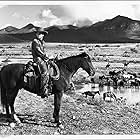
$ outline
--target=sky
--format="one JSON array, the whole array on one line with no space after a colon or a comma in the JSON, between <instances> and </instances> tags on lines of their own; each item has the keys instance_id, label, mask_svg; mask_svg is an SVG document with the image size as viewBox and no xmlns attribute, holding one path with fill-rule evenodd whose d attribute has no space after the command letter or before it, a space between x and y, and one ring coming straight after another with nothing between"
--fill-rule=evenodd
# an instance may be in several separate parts
<instances>
[{"instance_id":1,"label":"sky","mask_svg":"<svg viewBox=\"0 0 140 140\"><path fill-rule=\"evenodd\" d=\"M0 2L0 29L4 28L8 26L13 26L19 28L23 28L21 27L25 26L30 23L35 24L33 25L43 27L45 28L54 25L67 25L69 24L74 25L80 27L93 24L99 21L104 21L102 20L110 19L118 15L125 16L135 20L140 20L140 2L138 1L132 2L134 1L92 1L88 2L84 1L70 2L72 1L62 2L57 1L51 2L43 2L39 1L31 2L32 1L13 2L13 3L9 1L6 2L2 1L4 2Z\"/></svg>"}]
</instances>

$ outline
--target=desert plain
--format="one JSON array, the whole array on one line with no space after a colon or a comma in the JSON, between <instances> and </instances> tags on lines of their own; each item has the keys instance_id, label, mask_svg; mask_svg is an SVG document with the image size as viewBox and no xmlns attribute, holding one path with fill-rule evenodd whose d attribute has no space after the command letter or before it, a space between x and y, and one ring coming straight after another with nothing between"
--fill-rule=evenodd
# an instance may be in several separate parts
<instances>
[{"instance_id":1,"label":"desert plain","mask_svg":"<svg viewBox=\"0 0 140 140\"><path fill-rule=\"evenodd\" d=\"M60 114L60 118L64 126L64 129L57 128L51 121L52 116L53 112L53 94L47 99L43 99L39 97L34 94L22 89L19 92L15 102L15 110L21 121L23 125L16 125L14 128L10 127L8 123L4 121L3 115L1 115L0 122L0 135L66 135L129 135L140 134L140 92L138 87L136 96L133 88L131 91L131 97L133 97L130 103L121 93L121 95L126 100L118 101L107 102L103 100L102 94L96 96L93 100L89 97L84 97L81 92L88 89L83 88L88 84L88 75L83 69L79 69L73 77L73 82L75 85L76 90L66 92L63 96ZM124 66L124 62L129 61L131 62L127 67L127 71L130 72L140 73L140 43L133 43L111 44L81 44L59 43L46 43L46 52L49 57L55 57L57 54L59 59L79 54L83 52L87 52L90 56L94 67L95 67L95 83L98 85L99 80L98 77L107 73L108 72L105 67L109 61L110 65L109 70L121 70ZM14 44L0 44L0 66L2 67L5 65L12 63L26 63L30 60L32 60L31 51L31 44L29 41L28 43ZM118 93L117 97L120 96Z\"/></svg>"}]
</instances>

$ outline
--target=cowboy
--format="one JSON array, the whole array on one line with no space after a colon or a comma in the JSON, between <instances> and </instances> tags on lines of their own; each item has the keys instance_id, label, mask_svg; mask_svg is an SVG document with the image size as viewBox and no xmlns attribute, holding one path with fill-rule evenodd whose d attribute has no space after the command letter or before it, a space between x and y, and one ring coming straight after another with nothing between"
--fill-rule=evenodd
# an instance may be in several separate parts
<instances>
[{"instance_id":1,"label":"cowboy","mask_svg":"<svg viewBox=\"0 0 140 140\"><path fill-rule=\"evenodd\" d=\"M40 71L41 78L40 91L37 95L41 96L43 98L48 97L49 93L49 89L48 82L49 81L48 68L46 64L46 61L50 60L49 59L47 55L45 54L44 47L44 43L45 45L44 37L49 33L42 28L38 28L38 29L39 30L35 31L36 37L32 42L31 48L32 50L33 61L38 64Z\"/></svg>"}]
</instances>

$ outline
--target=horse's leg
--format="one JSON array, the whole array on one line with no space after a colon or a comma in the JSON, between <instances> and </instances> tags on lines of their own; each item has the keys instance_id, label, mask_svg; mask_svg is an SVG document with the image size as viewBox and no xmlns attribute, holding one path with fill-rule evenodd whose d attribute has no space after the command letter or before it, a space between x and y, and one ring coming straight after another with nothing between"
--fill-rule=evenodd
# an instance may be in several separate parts
<instances>
[{"instance_id":1,"label":"horse's leg","mask_svg":"<svg viewBox=\"0 0 140 140\"><path fill-rule=\"evenodd\" d=\"M54 110L53 117L55 121L55 124L56 122L58 127L61 123L59 120L59 114L61 103L61 101L63 93L62 91L56 91L54 94Z\"/></svg>"},{"instance_id":2,"label":"horse's leg","mask_svg":"<svg viewBox=\"0 0 140 140\"><path fill-rule=\"evenodd\" d=\"M11 122L10 115L9 107L7 95L9 94L5 88L1 87L2 98L1 96L2 100L3 98L3 103L4 107L3 105L4 108L2 109L6 109L6 120L9 122Z\"/></svg>"},{"instance_id":3,"label":"horse's leg","mask_svg":"<svg viewBox=\"0 0 140 140\"><path fill-rule=\"evenodd\" d=\"M10 114L8 100L8 96L7 98L8 92L6 91L7 90L3 88L1 89L2 91L0 92L3 92L3 98L5 98L4 104L5 104L6 113L6 117L9 122L10 120Z\"/></svg>"},{"instance_id":4,"label":"horse's leg","mask_svg":"<svg viewBox=\"0 0 140 140\"><path fill-rule=\"evenodd\" d=\"M10 116L9 105L7 101L6 102L6 107L5 105L6 109L6 116L9 122Z\"/></svg>"},{"instance_id":5,"label":"horse's leg","mask_svg":"<svg viewBox=\"0 0 140 140\"><path fill-rule=\"evenodd\" d=\"M13 120L15 122L19 124L21 123L20 119L17 117L14 107L14 102L12 102L10 103L11 113L11 117Z\"/></svg>"},{"instance_id":6,"label":"horse's leg","mask_svg":"<svg viewBox=\"0 0 140 140\"><path fill-rule=\"evenodd\" d=\"M18 89L16 87L15 89L11 91L11 96L9 102L10 107L11 111L11 117L13 120L13 121L18 123L19 125L21 122L19 118L18 118L15 111L14 106L15 99L18 93Z\"/></svg>"},{"instance_id":7,"label":"horse's leg","mask_svg":"<svg viewBox=\"0 0 140 140\"><path fill-rule=\"evenodd\" d=\"M20 123L20 121L16 115L15 113L14 106L14 102L18 92L18 89L14 88L15 89L10 89L6 90L7 97L6 110L8 112L6 112L8 116L10 122L16 122ZM9 109L11 109L10 112L11 110L11 114L9 114Z\"/></svg>"}]
</instances>

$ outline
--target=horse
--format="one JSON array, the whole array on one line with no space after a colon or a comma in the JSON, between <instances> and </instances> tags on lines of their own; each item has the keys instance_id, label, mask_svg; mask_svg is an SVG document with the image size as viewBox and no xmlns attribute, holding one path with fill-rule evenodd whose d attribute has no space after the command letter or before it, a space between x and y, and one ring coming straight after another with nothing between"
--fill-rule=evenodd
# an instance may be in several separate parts
<instances>
[{"instance_id":1,"label":"horse","mask_svg":"<svg viewBox=\"0 0 140 140\"><path fill-rule=\"evenodd\" d=\"M79 68L81 68L86 71L89 75L90 76L94 76L95 72L95 69L92 64L90 56L86 53L84 52L78 55L72 56L58 60L56 61L56 65L57 65L59 69L60 75L59 79L55 80L54 78L52 81L52 93L54 96L54 106L53 117L54 123L58 126L62 125L63 126L59 118L59 114L60 110L62 97L64 93L65 92L66 92L69 87L70 83L72 83L72 78ZM13 64L9 64L3 67L2 68L0 72L0 83L1 93L0 91L1 98L1 102L4 107L5 105L6 111L6 115L11 118L13 122L16 122L21 123L19 118L17 116L15 111L14 106L15 99L18 93L19 89L21 89L22 88L31 92L34 93L33 91L29 90L30 88L26 86L24 86L24 76L27 71L30 71L30 68L26 68L26 72L25 69L25 64L15 63ZM11 114L9 114L9 107L11 110Z\"/></svg>"},{"instance_id":2,"label":"horse","mask_svg":"<svg viewBox=\"0 0 140 140\"><path fill-rule=\"evenodd\" d=\"M113 92L109 91L104 93L103 94L103 99L105 102L105 98L108 97L110 98L110 102L112 97L112 99L116 100L118 98L116 96Z\"/></svg>"},{"instance_id":3,"label":"horse","mask_svg":"<svg viewBox=\"0 0 140 140\"><path fill-rule=\"evenodd\" d=\"M86 91L82 93L82 94L86 96L87 99L87 96L91 96L92 97L92 101L97 93L98 94L100 95L100 91Z\"/></svg>"}]
</instances>

